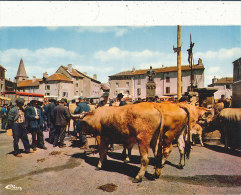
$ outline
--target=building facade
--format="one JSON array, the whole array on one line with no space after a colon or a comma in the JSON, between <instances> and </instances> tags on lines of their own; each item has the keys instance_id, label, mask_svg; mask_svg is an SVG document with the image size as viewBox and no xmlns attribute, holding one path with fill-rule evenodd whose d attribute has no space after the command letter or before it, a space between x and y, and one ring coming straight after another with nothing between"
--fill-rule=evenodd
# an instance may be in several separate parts
<instances>
[{"instance_id":1,"label":"building facade","mask_svg":"<svg viewBox=\"0 0 241 195\"><path fill-rule=\"evenodd\" d=\"M0 64L0 92L4 92L5 90L5 73L6 69L2 66Z\"/></svg>"},{"instance_id":2,"label":"building facade","mask_svg":"<svg viewBox=\"0 0 241 195\"><path fill-rule=\"evenodd\" d=\"M214 94L214 99L220 99L223 94L225 97L226 98L231 98L232 94L232 90L233 78L231 77L224 77L220 79L219 79L214 76L214 78L212 80L212 84L208 85L208 87L213 87L217 89L218 91L217 90Z\"/></svg>"},{"instance_id":3,"label":"building facade","mask_svg":"<svg viewBox=\"0 0 241 195\"><path fill-rule=\"evenodd\" d=\"M71 64L67 66L60 66L54 75L48 76L48 74L46 71L43 75L43 78L39 79L35 77L32 79L28 79L24 66L23 60L21 58L16 78L17 82L17 90L20 92L43 94L45 97L58 99L65 98L68 100L76 99L81 96L88 97L88 98L93 97L100 97L102 94L101 86L101 82L97 80L97 75L94 75L92 78L81 72L73 68Z\"/></svg>"},{"instance_id":4,"label":"building facade","mask_svg":"<svg viewBox=\"0 0 241 195\"><path fill-rule=\"evenodd\" d=\"M241 58L238 59L233 62L233 84L232 88L233 86L232 95L232 107L237 108L241 108Z\"/></svg>"},{"instance_id":5,"label":"building facade","mask_svg":"<svg viewBox=\"0 0 241 195\"><path fill-rule=\"evenodd\" d=\"M141 98L146 98L146 86L148 79L147 73L148 69L142 70L136 70L134 67L131 71L127 71L118 73L109 77L110 89L110 98L116 98L117 94L120 93L124 94L124 96L134 99ZM153 69L156 73L153 80L156 84L156 96L177 96L177 67L172 67L165 67ZM204 66L199 59L199 63L193 66L193 82L195 87L200 88L204 87ZM182 94L186 93L191 82L191 70L189 66L182 66Z\"/></svg>"}]
</instances>

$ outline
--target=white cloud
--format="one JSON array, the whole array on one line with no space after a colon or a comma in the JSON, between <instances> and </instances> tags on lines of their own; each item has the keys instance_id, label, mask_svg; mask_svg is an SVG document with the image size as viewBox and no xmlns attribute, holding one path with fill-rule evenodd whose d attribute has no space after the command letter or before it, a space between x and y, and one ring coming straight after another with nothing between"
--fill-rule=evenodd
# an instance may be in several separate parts
<instances>
[{"instance_id":1,"label":"white cloud","mask_svg":"<svg viewBox=\"0 0 241 195\"><path fill-rule=\"evenodd\" d=\"M51 48L46 48L34 50L24 49L9 49L4 51L0 51L0 64L6 68L7 69L6 76L8 78L14 78L16 75L19 63L21 58L23 58L24 63L27 73L27 75L31 78L32 76L36 76L40 78L44 72L48 72L50 74L49 75L54 73L60 65L75 64L79 63L79 61L84 57L73 51L64 50L66 49L59 48L49 47Z\"/></svg>"},{"instance_id":2,"label":"white cloud","mask_svg":"<svg viewBox=\"0 0 241 195\"><path fill-rule=\"evenodd\" d=\"M199 57L203 59L235 59L240 57L241 53L241 48L234 48L228 49L222 48L217 51L198 52L194 54L194 55Z\"/></svg>"},{"instance_id":3,"label":"white cloud","mask_svg":"<svg viewBox=\"0 0 241 195\"><path fill-rule=\"evenodd\" d=\"M212 73L217 73L220 69L220 67L219 67L215 66L217 67L212 67L208 68L208 72L209 74Z\"/></svg>"}]
</instances>

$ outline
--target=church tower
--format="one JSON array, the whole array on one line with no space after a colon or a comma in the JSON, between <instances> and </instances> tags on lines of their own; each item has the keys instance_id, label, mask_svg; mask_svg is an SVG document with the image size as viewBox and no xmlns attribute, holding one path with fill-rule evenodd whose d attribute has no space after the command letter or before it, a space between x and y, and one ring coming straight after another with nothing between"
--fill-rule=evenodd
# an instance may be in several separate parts
<instances>
[{"instance_id":1,"label":"church tower","mask_svg":"<svg viewBox=\"0 0 241 195\"><path fill-rule=\"evenodd\" d=\"M26 80L30 77L27 76L23 61L22 57L19 64L19 65L17 74L15 78L16 82L17 84L18 82L19 81Z\"/></svg>"}]
</instances>

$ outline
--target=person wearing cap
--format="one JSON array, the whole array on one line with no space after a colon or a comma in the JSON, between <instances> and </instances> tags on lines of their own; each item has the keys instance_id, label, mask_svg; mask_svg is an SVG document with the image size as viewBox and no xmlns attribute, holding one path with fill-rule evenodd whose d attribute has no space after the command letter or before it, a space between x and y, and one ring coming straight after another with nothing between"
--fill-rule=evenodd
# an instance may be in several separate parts
<instances>
[{"instance_id":1,"label":"person wearing cap","mask_svg":"<svg viewBox=\"0 0 241 195\"><path fill-rule=\"evenodd\" d=\"M89 112L90 110L90 106L85 102L83 97L79 97L79 103L76 108L74 112L74 114L80 114L84 112ZM80 147L84 149L88 147L88 142L86 136L81 133L79 129L80 129L80 123L81 122L77 121L76 126L76 131L79 132L79 136L82 147Z\"/></svg>"},{"instance_id":2,"label":"person wearing cap","mask_svg":"<svg viewBox=\"0 0 241 195\"><path fill-rule=\"evenodd\" d=\"M2 124L1 129L4 130L6 129L7 121L7 104L4 104L1 110Z\"/></svg>"},{"instance_id":3,"label":"person wearing cap","mask_svg":"<svg viewBox=\"0 0 241 195\"><path fill-rule=\"evenodd\" d=\"M66 130L66 125L67 127L68 122L70 119L70 114L68 110L65 106L66 102L66 98L65 100L64 98L60 100L59 105L57 105L54 109L54 114L55 128L54 140L53 145L54 147L58 146L61 148L66 146L64 143L65 134Z\"/></svg>"},{"instance_id":4,"label":"person wearing cap","mask_svg":"<svg viewBox=\"0 0 241 195\"><path fill-rule=\"evenodd\" d=\"M31 105L26 113L26 118L28 119L30 131L32 135L32 146L34 151L36 151L36 148L37 146L42 149L47 149L44 144L44 141L43 132L40 127L42 124L43 126L43 120L41 111L38 107L37 109L38 102L36 100L32 100L30 103Z\"/></svg>"},{"instance_id":5,"label":"person wearing cap","mask_svg":"<svg viewBox=\"0 0 241 195\"><path fill-rule=\"evenodd\" d=\"M26 153L31 153L35 152L30 148L29 139L28 141L27 131L25 125L25 118L23 106L24 104L24 99L22 98L17 98L16 102L16 106L12 108L9 112L8 117L8 126L12 128L13 136L14 154L17 157L22 157L22 155L20 153L18 143L20 138L22 140L24 147Z\"/></svg>"}]
</instances>

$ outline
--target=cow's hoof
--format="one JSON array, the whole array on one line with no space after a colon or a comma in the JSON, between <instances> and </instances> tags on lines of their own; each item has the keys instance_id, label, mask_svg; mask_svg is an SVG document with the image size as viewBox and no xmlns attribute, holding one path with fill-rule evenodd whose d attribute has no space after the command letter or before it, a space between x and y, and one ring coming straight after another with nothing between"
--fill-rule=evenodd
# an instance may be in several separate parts
<instances>
[{"instance_id":1,"label":"cow's hoof","mask_svg":"<svg viewBox=\"0 0 241 195\"><path fill-rule=\"evenodd\" d=\"M153 179L157 179L161 176L155 173L153 175Z\"/></svg>"},{"instance_id":2,"label":"cow's hoof","mask_svg":"<svg viewBox=\"0 0 241 195\"><path fill-rule=\"evenodd\" d=\"M130 160L124 160L124 164L125 162L126 164L130 162Z\"/></svg>"},{"instance_id":3,"label":"cow's hoof","mask_svg":"<svg viewBox=\"0 0 241 195\"><path fill-rule=\"evenodd\" d=\"M136 179L138 178L134 178L132 182L134 183L138 183L142 182L142 178Z\"/></svg>"},{"instance_id":4,"label":"cow's hoof","mask_svg":"<svg viewBox=\"0 0 241 195\"><path fill-rule=\"evenodd\" d=\"M183 165L179 164L178 167L178 169L183 169L185 167Z\"/></svg>"},{"instance_id":5,"label":"cow's hoof","mask_svg":"<svg viewBox=\"0 0 241 195\"><path fill-rule=\"evenodd\" d=\"M102 169L100 167L96 167L96 168L94 169L98 171Z\"/></svg>"}]
</instances>

